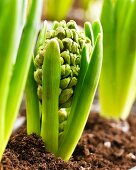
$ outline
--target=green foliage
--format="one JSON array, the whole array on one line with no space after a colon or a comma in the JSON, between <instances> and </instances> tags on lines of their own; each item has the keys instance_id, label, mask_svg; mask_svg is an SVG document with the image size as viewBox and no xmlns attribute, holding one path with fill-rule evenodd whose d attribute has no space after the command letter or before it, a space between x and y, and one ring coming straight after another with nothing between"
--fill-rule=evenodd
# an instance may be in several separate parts
<instances>
[{"instance_id":1,"label":"green foliage","mask_svg":"<svg viewBox=\"0 0 136 170\"><path fill-rule=\"evenodd\" d=\"M11 134L14 124L19 108L21 101L25 84L27 77L32 56L33 49L35 44L36 38L38 31L38 26L40 19L40 14L42 5L42 1L36 0L32 2L32 6L27 19L26 18L27 0L0 0L0 58L0 160L2 157L2 155L7 144L9 138Z\"/></svg>"},{"instance_id":2,"label":"green foliage","mask_svg":"<svg viewBox=\"0 0 136 170\"><path fill-rule=\"evenodd\" d=\"M102 71L100 81L100 89L99 87L100 96L101 114L106 117L119 118L126 119L129 113L135 98L136 74L136 24L135 20L136 14L136 0L116 0L115 2L111 0L104 0L102 13L101 16L101 20L103 28L104 36L104 55Z\"/></svg>"},{"instance_id":3,"label":"green foliage","mask_svg":"<svg viewBox=\"0 0 136 170\"><path fill-rule=\"evenodd\" d=\"M65 3L64 0L44 0L44 11L43 11L45 14L48 20L57 20L59 21L66 18L73 4L74 0L65 0Z\"/></svg>"},{"instance_id":4,"label":"green foliage","mask_svg":"<svg viewBox=\"0 0 136 170\"><path fill-rule=\"evenodd\" d=\"M71 21L67 23L64 21L59 22L54 22L53 28L51 30L47 30L46 24L44 24L39 37L36 48L36 57L34 57L34 63L30 70L29 74L28 81L26 88L27 115L27 130L28 134L35 133L39 134L39 122L41 127L40 134L45 143L47 149L63 159L68 160L72 154L82 133L90 111L90 109L94 96L99 79L101 69L102 61L102 56L103 52L102 41L103 38L101 24L98 22L96 22L92 25L86 21L84 30L79 30L75 22ZM66 64L68 69L62 69ZM33 70L35 64L35 71L33 77ZM62 100L64 101L65 105L61 105ZM71 90L73 95L69 97L69 92L71 95ZM75 74L77 80L75 84ZM65 104L69 101L70 101L69 105ZM66 81L61 82L66 78ZM75 69L78 68L79 72ZM36 89L36 83L38 88Z\"/></svg>"},{"instance_id":5,"label":"green foliage","mask_svg":"<svg viewBox=\"0 0 136 170\"><path fill-rule=\"evenodd\" d=\"M87 10L88 7L90 2L92 1L90 0L80 0L81 5L84 10Z\"/></svg>"}]
</instances>

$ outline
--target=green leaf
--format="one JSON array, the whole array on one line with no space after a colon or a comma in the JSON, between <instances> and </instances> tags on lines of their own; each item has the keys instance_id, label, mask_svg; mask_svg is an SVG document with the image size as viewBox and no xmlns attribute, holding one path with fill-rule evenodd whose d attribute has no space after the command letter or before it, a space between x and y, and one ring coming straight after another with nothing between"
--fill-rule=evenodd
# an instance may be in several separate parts
<instances>
[{"instance_id":1,"label":"green leaf","mask_svg":"<svg viewBox=\"0 0 136 170\"><path fill-rule=\"evenodd\" d=\"M110 4L107 12L104 8L101 16L102 22L104 33L104 58L103 65L100 82L100 86L99 90L100 92L100 96L101 114L107 117L118 118L126 119L128 115L135 97L134 90L135 92L136 76L136 31L135 33L136 28L136 24L135 19L136 15L135 10L136 12L136 0L132 1L132 0L125 1L121 0L118 0L115 5L113 12L111 16L112 21L112 29L107 29L111 27L111 24L107 23L106 24L106 20L111 21L106 17L108 16L109 18L111 9Z\"/></svg>"},{"instance_id":2,"label":"green leaf","mask_svg":"<svg viewBox=\"0 0 136 170\"><path fill-rule=\"evenodd\" d=\"M37 85L34 79L34 65L32 61L30 68L28 76L25 90L26 98L26 105L27 121L27 134L37 133L35 134L40 135L40 119L39 104L39 100L37 94Z\"/></svg>"},{"instance_id":3,"label":"green leaf","mask_svg":"<svg viewBox=\"0 0 136 170\"><path fill-rule=\"evenodd\" d=\"M88 58L90 58L89 54L88 53L87 47L85 46L82 51L81 58L81 62L80 71L78 79L78 84L77 82L76 88L74 94L74 96L72 102L72 108L71 106L72 111L70 112L74 112L76 106L79 99L81 88L82 90L82 86L84 79L85 75L89 65L89 61Z\"/></svg>"},{"instance_id":4,"label":"green leaf","mask_svg":"<svg viewBox=\"0 0 136 170\"><path fill-rule=\"evenodd\" d=\"M95 21L92 26L93 33L94 41L94 45L96 43L98 34L103 32L102 29L102 27L100 21L98 20L99 21Z\"/></svg>"},{"instance_id":5,"label":"green leaf","mask_svg":"<svg viewBox=\"0 0 136 170\"><path fill-rule=\"evenodd\" d=\"M10 0L0 1L0 8L4 8L5 10L2 9L0 13L0 75L1 73L0 80L0 142L1 150L6 147L4 146L3 148L2 145L6 145L4 142L4 133L5 119L6 115L5 115L7 96L8 98L9 85L12 71L13 67L13 63L16 57L18 47L24 24L25 16L25 1L23 2L21 1L20 3L18 0L8 1ZM11 18L13 19L9 19L9 17ZM1 157L1 153L0 155Z\"/></svg>"},{"instance_id":6,"label":"green leaf","mask_svg":"<svg viewBox=\"0 0 136 170\"><path fill-rule=\"evenodd\" d=\"M114 10L113 5L111 0L104 0L101 16L101 21L103 29L104 40L103 44L104 48L104 53L102 69L100 80L99 92L100 100L101 114L105 116L115 115L116 113L116 108L114 107L112 107L116 105L117 98L116 100L116 70L115 43L115 21ZM113 80L114 78L114 82Z\"/></svg>"},{"instance_id":7,"label":"green leaf","mask_svg":"<svg viewBox=\"0 0 136 170\"><path fill-rule=\"evenodd\" d=\"M47 25L47 21L44 21L39 35L38 38L36 45L36 54L38 52L38 48L45 42L46 38Z\"/></svg>"},{"instance_id":8,"label":"green leaf","mask_svg":"<svg viewBox=\"0 0 136 170\"><path fill-rule=\"evenodd\" d=\"M90 62L83 81L82 86L79 97L79 99L76 104L76 106L71 106L75 108L73 110L71 107L71 111L68 119L67 124L64 130L64 133L61 139L58 151L57 156L59 156L65 160L68 160L72 154L80 138L87 120L90 110L91 105L93 100L96 89L99 79L102 62L102 55L103 53L102 48L103 50L102 43L102 33L99 33L96 39L96 44L94 48L94 50L92 54L91 60ZM82 82L77 82L80 83Z\"/></svg>"},{"instance_id":9,"label":"green leaf","mask_svg":"<svg viewBox=\"0 0 136 170\"><path fill-rule=\"evenodd\" d=\"M120 39L120 45L118 44L118 48L119 46L121 47L116 50L117 51L116 54L118 58L117 68L118 94L118 101L120 101L118 113L119 113L119 117L126 119L128 116L130 110L134 101L135 97L134 90L135 92L136 74L136 32L135 34L136 26L135 19L136 15L135 10L136 12L136 1L131 1L130 6L128 11L128 15L126 17L126 21L124 24L124 26L122 32L120 32L120 36L117 37L119 42Z\"/></svg>"},{"instance_id":10,"label":"green leaf","mask_svg":"<svg viewBox=\"0 0 136 170\"><path fill-rule=\"evenodd\" d=\"M72 107L72 110L71 112L74 112L75 109L80 96L80 93L84 79L85 75L89 65L89 62L90 58L88 61L88 57L89 59L90 57L88 53L87 47L85 46L82 51L81 56L81 62L80 71L78 79L78 83L77 84L74 92L74 96L72 100L72 106L71 108L67 109L67 112L70 114L70 111ZM63 134L60 138L60 141L62 136L63 138Z\"/></svg>"},{"instance_id":11,"label":"green leaf","mask_svg":"<svg viewBox=\"0 0 136 170\"><path fill-rule=\"evenodd\" d=\"M38 32L40 18L41 14L42 4L42 0L36 0L32 2L31 10L27 19L27 22L23 31L23 35L22 35L20 44L18 52L16 61L11 79L9 89L8 97L7 101L6 110L5 115L6 113L5 126L5 142L7 142L12 130L19 108L22 98L24 89L25 87L27 77L29 70L29 69L31 62L33 50L35 45L36 39Z\"/></svg>"},{"instance_id":12,"label":"green leaf","mask_svg":"<svg viewBox=\"0 0 136 170\"><path fill-rule=\"evenodd\" d=\"M94 41L93 30L91 24L89 22L85 22L84 28L85 32L85 34L91 41L93 48L94 46Z\"/></svg>"},{"instance_id":13,"label":"green leaf","mask_svg":"<svg viewBox=\"0 0 136 170\"><path fill-rule=\"evenodd\" d=\"M115 10L115 15L116 25L117 29L116 27L117 35L121 33L123 28L124 28L125 20L126 22L126 17L130 8L131 0L123 1L125 0L117 0L115 7L115 8L114 12Z\"/></svg>"},{"instance_id":14,"label":"green leaf","mask_svg":"<svg viewBox=\"0 0 136 170\"><path fill-rule=\"evenodd\" d=\"M42 119L41 134L42 138L46 145L47 149L55 154L57 152L58 146L58 133L59 128L58 123L59 122L58 117L58 111L59 93L60 77L61 73L60 66L61 65L60 60L60 51L58 42L54 39L53 39L51 40L50 40L46 47L45 58L44 57L43 70L43 75L42 86L43 90L42 103Z\"/></svg>"}]
</instances>

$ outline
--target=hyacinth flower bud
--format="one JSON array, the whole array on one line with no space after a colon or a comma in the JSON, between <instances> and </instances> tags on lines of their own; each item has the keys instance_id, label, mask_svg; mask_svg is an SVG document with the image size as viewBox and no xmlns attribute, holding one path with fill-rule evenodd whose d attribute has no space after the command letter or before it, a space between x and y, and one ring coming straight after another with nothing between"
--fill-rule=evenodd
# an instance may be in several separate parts
<instances>
[{"instance_id":1,"label":"hyacinth flower bud","mask_svg":"<svg viewBox=\"0 0 136 170\"><path fill-rule=\"evenodd\" d=\"M44 54L46 50L46 47L49 41L50 40L54 38L58 41L59 46L60 50L61 72L60 87L59 104L59 108L67 108L71 106L71 104L74 93L75 88L78 80L78 76L80 71L81 53L84 46L87 42L88 43L90 47L91 43L91 40L85 36L84 32L80 31L79 30L77 25L76 22L71 20L67 23L64 21L59 22L55 21L53 27L51 30L47 30L45 35L46 39L45 39L44 43L39 46L38 51L34 59L34 63L36 67L36 69L34 73L34 78L37 83L38 88L37 89L37 93L40 100L41 102L42 98L42 67L44 59Z\"/></svg>"}]
</instances>

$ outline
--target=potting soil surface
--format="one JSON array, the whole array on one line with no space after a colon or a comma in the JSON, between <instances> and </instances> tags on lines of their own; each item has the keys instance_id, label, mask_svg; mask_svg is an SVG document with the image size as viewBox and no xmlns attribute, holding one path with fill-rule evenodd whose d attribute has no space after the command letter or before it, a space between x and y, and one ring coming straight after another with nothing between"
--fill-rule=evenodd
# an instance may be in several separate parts
<instances>
[{"instance_id":1,"label":"potting soil surface","mask_svg":"<svg viewBox=\"0 0 136 170\"><path fill-rule=\"evenodd\" d=\"M118 122L112 120L108 120L99 116L99 115L95 113L91 113L90 115L84 131L80 140L71 158L68 162L64 162L61 158L56 158L54 155L47 151L42 140L37 136L35 134L27 136L26 134L26 130L25 126L20 129L13 135L11 137L5 152L2 159L2 163L0 165L0 170L4 169L5 170L66 170L123 170L127 170L132 167L136 165L136 116L129 116L127 122L120 121Z\"/></svg>"}]
</instances>

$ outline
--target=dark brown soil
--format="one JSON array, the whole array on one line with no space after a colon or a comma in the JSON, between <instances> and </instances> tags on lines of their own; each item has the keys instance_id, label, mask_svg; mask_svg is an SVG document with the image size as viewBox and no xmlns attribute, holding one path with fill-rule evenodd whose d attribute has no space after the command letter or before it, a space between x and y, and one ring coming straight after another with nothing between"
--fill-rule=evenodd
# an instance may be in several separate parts
<instances>
[{"instance_id":1,"label":"dark brown soil","mask_svg":"<svg viewBox=\"0 0 136 170\"><path fill-rule=\"evenodd\" d=\"M52 154L46 151L45 152L45 147L41 139L34 135L27 136L24 128L17 132L16 135L12 136L10 140L6 150L3 156L2 163L0 166L0 169L9 170L13 170L11 169L18 170L100 170L127 170L132 167L136 165L136 116L130 116L128 120L128 124L130 127L128 132L123 132L127 130L127 123L120 121L120 122L124 128L119 128L120 124L114 121L109 121L101 117L97 114L91 114L87 123L86 128L76 148L70 161L66 163L59 158L57 158Z\"/></svg>"}]
</instances>

